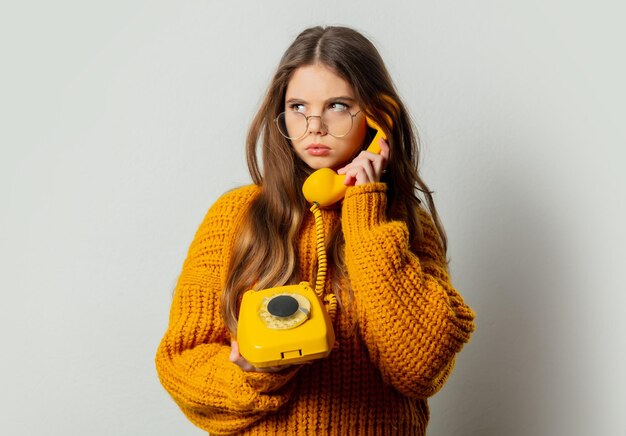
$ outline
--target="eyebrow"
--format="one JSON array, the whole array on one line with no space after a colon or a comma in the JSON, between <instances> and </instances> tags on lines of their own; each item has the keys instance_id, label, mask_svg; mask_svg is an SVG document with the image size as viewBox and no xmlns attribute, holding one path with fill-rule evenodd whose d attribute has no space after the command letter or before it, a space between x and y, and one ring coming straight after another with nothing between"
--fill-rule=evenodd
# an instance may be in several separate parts
<instances>
[{"instance_id":1,"label":"eyebrow","mask_svg":"<svg viewBox=\"0 0 626 436\"><path fill-rule=\"evenodd\" d=\"M325 100L325 104L332 101L341 100L353 102L356 102L356 99L353 98L348 96L339 96L335 97L332 97ZM307 101L302 99L296 98L291 98L285 101L286 104L293 103L308 103Z\"/></svg>"}]
</instances>

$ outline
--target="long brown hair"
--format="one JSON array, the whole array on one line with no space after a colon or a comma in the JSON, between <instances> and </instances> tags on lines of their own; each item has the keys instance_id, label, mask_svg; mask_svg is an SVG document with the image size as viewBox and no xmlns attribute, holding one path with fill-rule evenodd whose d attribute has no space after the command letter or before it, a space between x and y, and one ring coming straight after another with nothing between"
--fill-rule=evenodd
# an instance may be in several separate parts
<instances>
[{"instance_id":1,"label":"long brown hair","mask_svg":"<svg viewBox=\"0 0 626 436\"><path fill-rule=\"evenodd\" d=\"M251 205L233 248L222 303L222 312L226 326L234 335L237 324L237 304L243 292L250 288L260 289L299 282L297 267L297 239L304 215L309 210L301 191L302 184L311 170L294 152L290 142L281 135L275 125L274 120L283 109L287 86L295 70L303 66L321 64L329 68L353 86L357 102L387 133L390 152L386 173L382 181L387 182L387 209L391 219L400 219L406 222L411 236L420 240L422 233L417 210L421 202L415 190L422 192L441 238L445 253L447 246L447 239L436 210L431 192L418 175L419 153L419 141L407 111L398 95L380 54L371 42L357 31L344 27L313 27L303 31L285 52L259 109L250 127L247 138L247 162L253 182L262 189ZM343 259L343 235L339 226L332 232L327 249L336 267L333 288L346 275ZM262 169L260 169L257 148L261 145ZM385 113L391 117L393 125L388 122Z\"/></svg>"}]
</instances>

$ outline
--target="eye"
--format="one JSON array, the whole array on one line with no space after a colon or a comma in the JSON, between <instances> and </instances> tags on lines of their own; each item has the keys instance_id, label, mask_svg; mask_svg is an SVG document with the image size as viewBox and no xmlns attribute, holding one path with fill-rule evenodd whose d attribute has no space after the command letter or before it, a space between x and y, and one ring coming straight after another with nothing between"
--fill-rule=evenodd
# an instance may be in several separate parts
<instances>
[{"instance_id":1,"label":"eye","mask_svg":"<svg viewBox=\"0 0 626 436\"><path fill-rule=\"evenodd\" d=\"M344 103L340 102L332 102L329 106L329 110L331 111L335 111L340 112L349 110L350 106Z\"/></svg>"},{"instance_id":2,"label":"eye","mask_svg":"<svg viewBox=\"0 0 626 436\"><path fill-rule=\"evenodd\" d=\"M288 108L292 111L299 112L303 112L305 111L305 107L304 104L298 103L293 103L288 106Z\"/></svg>"}]
</instances>

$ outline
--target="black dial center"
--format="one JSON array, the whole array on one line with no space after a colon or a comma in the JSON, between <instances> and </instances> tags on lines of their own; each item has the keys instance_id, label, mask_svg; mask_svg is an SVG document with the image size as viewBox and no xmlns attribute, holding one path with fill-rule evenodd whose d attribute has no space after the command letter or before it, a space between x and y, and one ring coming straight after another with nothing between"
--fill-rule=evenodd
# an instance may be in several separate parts
<instances>
[{"instance_id":1,"label":"black dial center","mask_svg":"<svg viewBox=\"0 0 626 436\"><path fill-rule=\"evenodd\" d=\"M271 299L268 304L267 309L270 314L274 316L281 317L288 317L294 314L298 310L299 306L298 301L294 298L290 296L286 295L280 295Z\"/></svg>"}]
</instances>

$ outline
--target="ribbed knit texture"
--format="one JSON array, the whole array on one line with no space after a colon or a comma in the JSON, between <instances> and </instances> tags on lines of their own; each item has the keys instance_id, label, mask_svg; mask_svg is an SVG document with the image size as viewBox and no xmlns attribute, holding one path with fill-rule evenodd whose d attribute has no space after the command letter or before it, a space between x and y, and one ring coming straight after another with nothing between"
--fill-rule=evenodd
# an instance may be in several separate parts
<instances>
[{"instance_id":1,"label":"ribbed knit texture","mask_svg":"<svg viewBox=\"0 0 626 436\"><path fill-rule=\"evenodd\" d=\"M230 252L243 217L260 188L250 186L231 191L220 198L209 211L194 238L177 285L171 309L168 329L158 349L156 363L161 382L190 420L212 434L289 435L425 435L429 412L426 399L442 387L453 366L455 357L474 329L474 314L450 283L444 256L430 215L419 211L425 239L420 244L410 241L406 223L386 220L386 184L372 183L349 188L341 209L322 210L326 237L334 226L341 225L345 238L345 258L349 279L355 298L353 306L338 310L335 328L338 342L328 358L293 367L279 373L245 372L229 361L230 338L220 314L220 293L224 287ZM309 212L303 223L298 246L300 279L314 283L316 255L314 218ZM328 275L326 290L331 289Z\"/></svg>"}]
</instances>

